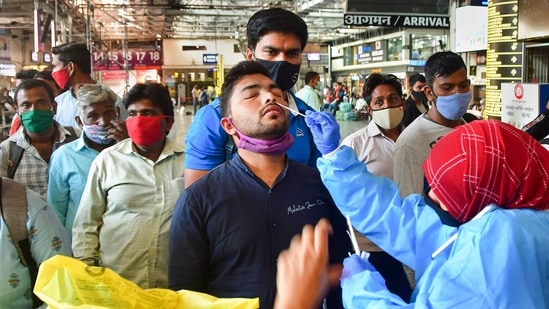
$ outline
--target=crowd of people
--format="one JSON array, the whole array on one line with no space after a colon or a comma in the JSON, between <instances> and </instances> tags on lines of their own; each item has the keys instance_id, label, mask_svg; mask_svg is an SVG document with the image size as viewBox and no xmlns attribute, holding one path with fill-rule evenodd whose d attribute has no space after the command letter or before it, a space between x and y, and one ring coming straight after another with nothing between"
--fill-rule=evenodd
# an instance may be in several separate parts
<instances>
[{"instance_id":1,"label":"crowd of people","mask_svg":"<svg viewBox=\"0 0 549 309\"><path fill-rule=\"evenodd\" d=\"M105 266L144 289L156 288L185 289L228 298L259 298L260 308L383 308L406 307L429 308L549 308L549 229L548 152L537 140L547 129L544 113L522 130L495 120L472 120L465 117L472 98L466 65L458 54L447 51L435 53L426 60L425 73L409 76L407 99L403 95L402 82L394 75L373 73L365 79L359 102L372 120L363 128L342 139L334 113L351 96L343 83L325 91L324 103L318 98L319 73L307 72L303 89L295 94L291 90L297 79L308 38L306 22L286 9L274 8L257 11L248 21L246 59L228 71L220 95L203 102L200 84L193 89L193 121L183 142L167 135L174 125L174 106L167 87L156 83L134 84L123 99L91 78L90 53L84 44L70 43L53 48L52 72L37 72L19 83L9 104L17 114L12 135L0 145L1 227L0 308L33 308L41 305L32 291L38 265L56 254L71 256L91 266ZM9 205L27 205L18 209L24 220L13 220ZM16 230L25 230L25 240L12 242ZM348 231L347 216L355 231ZM407 278L406 267L415 278ZM357 234L356 244L349 236Z\"/></svg>"}]
</instances>

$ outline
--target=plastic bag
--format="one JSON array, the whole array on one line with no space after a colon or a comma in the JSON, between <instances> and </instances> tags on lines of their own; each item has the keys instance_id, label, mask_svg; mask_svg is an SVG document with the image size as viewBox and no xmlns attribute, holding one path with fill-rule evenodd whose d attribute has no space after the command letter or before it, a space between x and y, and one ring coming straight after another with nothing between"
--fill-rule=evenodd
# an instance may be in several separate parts
<instances>
[{"instance_id":1,"label":"plastic bag","mask_svg":"<svg viewBox=\"0 0 549 309\"><path fill-rule=\"evenodd\" d=\"M206 294L183 290L177 292L167 289L142 289L132 282L123 278L108 268L89 266L73 258L58 255L44 262L40 267L37 280L34 289L34 293L47 304L48 308L57 309L75 308L82 309L139 309L143 308L176 309L219 309L223 308L238 309L257 309L259 305L259 299L231 298L217 298Z\"/></svg>"}]
</instances>

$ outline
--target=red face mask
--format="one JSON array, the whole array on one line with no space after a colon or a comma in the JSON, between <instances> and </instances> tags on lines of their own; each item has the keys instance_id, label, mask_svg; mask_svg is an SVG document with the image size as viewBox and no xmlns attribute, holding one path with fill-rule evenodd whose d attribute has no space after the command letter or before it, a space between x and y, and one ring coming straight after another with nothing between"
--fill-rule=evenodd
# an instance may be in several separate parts
<instances>
[{"instance_id":1,"label":"red face mask","mask_svg":"<svg viewBox=\"0 0 549 309\"><path fill-rule=\"evenodd\" d=\"M63 67L63 69L56 71L55 71L51 73L52 77L56 83L61 89L65 89L69 81L70 77L69 73Z\"/></svg>"},{"instance_id":2,"label":"red face mask","mask_svg":"<svg viewBox=\"0 0 549 309\"><path fill-rule=\"evenodd\" d=\"M165 132L162 131L161 124L162 119L170 117L168 116L136 116L127 118L126 123L128 134L132 141L136 144L142 146L149 146L157 142L165 136Z\"/></svg>"}]
</instances>

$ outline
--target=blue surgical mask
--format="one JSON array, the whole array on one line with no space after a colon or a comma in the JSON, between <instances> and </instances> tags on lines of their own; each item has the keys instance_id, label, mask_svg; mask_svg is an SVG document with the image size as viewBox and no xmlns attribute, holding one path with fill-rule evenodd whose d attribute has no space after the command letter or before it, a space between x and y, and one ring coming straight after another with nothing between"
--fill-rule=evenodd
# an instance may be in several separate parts
<instances>
[{"instance_id":1,"label":"blue surgical mask","mask_svg":"<svg viewBox=\"0 0 549 309\"><path fill-rule=\"evenodd\" d=\"M457 93L447 96L438 96L435 103L437 109L443 117L449 120L457 120L463 116L467 111L467 109L472 98L472 95L470 91L463 93Z\"/></svg>"}]
</instances>

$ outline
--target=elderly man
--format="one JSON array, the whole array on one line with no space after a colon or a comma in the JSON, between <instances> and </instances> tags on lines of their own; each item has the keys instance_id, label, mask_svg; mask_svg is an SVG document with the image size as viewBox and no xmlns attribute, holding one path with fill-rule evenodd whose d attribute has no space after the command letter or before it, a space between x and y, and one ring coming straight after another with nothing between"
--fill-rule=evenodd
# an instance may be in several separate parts
<instances>
[{"instance_id":1,"label":"elderly man","mask_svg":"<svg viewBox=\"0 0 549 309\"><path fill-rule=\"evenodd\" d=\"M115 106L117 97L109 88L99 84L84 84L78 90L76 104L78 112L76 120L82 132L80 138L62 147L52 155L49 170L48 201L55 211L71 237L72 235L72 228L77 209L82 195L92 161L102 150L128 137L124 123L118 121L119 109Z\"/></svg>"},{"instance_id":2,"label":"elderly man","mask_svg":"<svg viewBox=\"0 0 549 309\"><path fill-rule=\"evenodd\" d=\"M314 224L322 218L328 218L334 227L330 243L330 263L340 263L350 249L350 242L345 232L345 222L322 183L317 170L288 158L286 152L295 140L289 132L289 112L279 105L288 106L282 90L270 79L268 71L258 62L245 61L234 67L226 76L221 95L222 127L233 139L238 148L237 156L209 173L187 189L178 202L175 209L170 236L169 284L172 289L188 289L223 297L260 297L260 308L272 308L276 291L276 259L279 253L289 245L292 238L307 224ZM339 288L333 290L327 300L329 308L342 308Z\"/></svg>"},{"instance_id":3,"label":"elderly man","mask_svg":"<svg viewBox=\"0 0 549 309\"><path fill-rule=\"evenodd\" d=\"M279 8L271 8L256 12L249 20L247 26L247 37L248 47L246 54L248 60L259 62L268 69L271 77L284 93L284 97L292 109L302 112L313 109L292 94L291 89L298 79L302 52L306 45L308 36L306 24L303 19L292 12ZM200 110L194 119L186 136L185 145L185 183L187 187L214 168L233 157L236 151L236 147L219 124L221 116L219 100L215 100ZM320 155L312 140L312 136L302 117L292 114L290 118L290 125L289 132L294 137L295 143L289 148L287 153L289 157L303 163L316 168L316 160Z\"/></svg>"},{"instance_id":4,"label":"elderly man","mask_svg":"<svg viewBox=\"0 0 549 309\"><path fill-rule=\"evenodd\" d=\"M122 141L102 151L92 163L82 198L76 214L73 230L73 247L74 256L90 265L101 265L110 268L125 278L134 282L142 288L166 288L168 284L168 236L173 209L176 201L183 189L183 146L172 141L167 135L174 122L174 110L168 90L161 84L137 84L130 89L124 101L129 115L126 124L129 138Z\"/></svg>"},{"instance_id":5,"label":"elderly man","mask_svg":"<svg viewBox=\"0 0 549 309\"><path fill-rule=\"evenodd\" d=\"M46 198L48 183L48 166L52 153L62 144L72 140L76 137L53 119L56 111L56 105L51 87L45 81L33 79L24 81L15 89L15 102L22 124L16 133L0 144L0 176L11 178L17 181Z\"/></svg>"}]
</instances>

